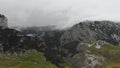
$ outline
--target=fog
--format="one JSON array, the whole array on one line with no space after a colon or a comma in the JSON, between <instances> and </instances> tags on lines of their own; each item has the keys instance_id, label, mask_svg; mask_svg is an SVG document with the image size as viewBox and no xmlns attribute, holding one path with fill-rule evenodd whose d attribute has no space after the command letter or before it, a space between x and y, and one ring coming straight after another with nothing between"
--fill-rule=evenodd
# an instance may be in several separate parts
<instances>
[{"instance_id":1,"label":"fog","mask_svg":"<svg viewBox=\"0 0 120 68\"><path fill-rule=\"evenodd\" d=\"M9 26L20 26L24 27L31 26L41 26L52 25L56 25L60 28L68 27L73 25L73 24L81 22L79 21L88 20L107 20L116 21L120 21L120 8L119 10L120 4L120 0L0 0L0 13L5 15L8 19Z\"/></svg>"}]
</instances>

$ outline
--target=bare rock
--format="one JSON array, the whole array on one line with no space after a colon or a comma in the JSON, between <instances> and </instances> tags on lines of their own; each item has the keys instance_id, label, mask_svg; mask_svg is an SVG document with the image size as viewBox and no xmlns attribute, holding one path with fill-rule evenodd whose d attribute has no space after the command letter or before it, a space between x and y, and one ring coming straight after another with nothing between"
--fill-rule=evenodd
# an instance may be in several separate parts
<instances>
[{"instance_id":1,"label":"bare rock","mask_svg":"<svg viewBox=\"0 0 120 68\"><path fill-rule=\"evenodd\" d=\"M8 20L5 16L0 14L0 28L4 29L9 27L8 26L7 20Z\"/></svg>"}]
</instances>

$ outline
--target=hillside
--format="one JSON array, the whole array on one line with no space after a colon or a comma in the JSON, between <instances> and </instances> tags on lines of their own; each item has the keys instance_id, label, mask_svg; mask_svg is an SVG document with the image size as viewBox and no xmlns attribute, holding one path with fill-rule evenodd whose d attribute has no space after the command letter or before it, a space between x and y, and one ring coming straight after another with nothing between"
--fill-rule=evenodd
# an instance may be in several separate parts
<instances>
[{"instance_id":1,"label":"hillside","mask_svg":"<svg viewBox=\"0 0 120 68\"><path fill-rule=\"evenodd\" d=\"M0 68L57 68L55 65L48 61L46 61L46 59L42 53L38 52L35 50L27 50L29 51L25 51L27 52L23 55L16 56L14 55L0 54Z\"/></svg>"},{"instance_id":2,"label":"hillside","mask_svg":"<svg viewBox=\"0 0 120 68\"><path fill-rule=\"evenodd\" d=\"M70 29L63 34L61 38L61 46L64 48L62 53L63 53L64 56L69 57L69 58L74 65L75 63L76 68L83 68L81 67L90 68L119 68L120 60L119 62L120 52L119 42L120 40L120 25L119 23L115 23L110 21L83 21L85 22L80 22L80 23L75 25Z\"/></svg>"},{"instance_id":3,"label":"hillside","mask_svg":"<svg viewBox=\"0 0 120 68\"><path fill-rule=\"evenodd\" d=\"M63 57L71 64L72 64L73 67L78 68L86 67L89 68L96 68L96 66L102 68L106 67L105 66L109 68L110 67L115 67L119 66L119 51L120 47L119 49L120 34L119 36L120 30L120 24L110 21L83 21L85 22L80 22L80 23L75 25L71 28L67 30L61 30L41 31L37 31L36 34L42 37L46 44L47 44L47 48L45 52L44 53L47 59L51 61L57 65L57 66L61 66L58 64L64 63L66 62L61 58ZM34 32L34 30L29 30L25 29L27 30L25 31ZM115 53L111 55L110 55L113 51ZM109 59L112 58L111 60ZM114 60L116 61L113 61ZM112 63L109 63L110 62Z\"/></svg>"},{"instance_id":4,"label":"hillside","mask_svg":"<svg viewBox=\"0 0 120 68\"><path fill-rule=\"evenodd\" d=\"M25 28L20 31L8 27L7 24L7 19L5 16L1 15L0 18L3 20L0 20L0 24L5 24L0 26L0 68L120 68L120 24L115 22L109 21L84 21L79 23L75 25L69 29L61 30L56 29L50 26L44 27L33 27Z\"/></svg>"}]
</instances>

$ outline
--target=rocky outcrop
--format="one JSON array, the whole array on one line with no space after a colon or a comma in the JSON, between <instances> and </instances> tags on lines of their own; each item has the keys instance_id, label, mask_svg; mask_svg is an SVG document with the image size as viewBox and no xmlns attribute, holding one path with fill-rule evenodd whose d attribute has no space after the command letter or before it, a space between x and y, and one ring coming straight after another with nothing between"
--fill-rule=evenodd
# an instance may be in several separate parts
<instances>
[{"instance_id":1,"label":"rocky outcrop","mask_svg":"<svg viewBox=\"0 0 120 68\"><path fill-rule=\"evenodd\" d=\"M44 54L47 60L48 60L57 65L59 65L59 63L63 62L63 61L60 50L60 39L61 35L65 32L64 31L58 30L47 30L43 29L40 27L39 28L37 27L32 28L34 27L29 28L31 27L24 29L23 28L22 33L25 35L30 35L28 36L33 35L37 35L41 37L44 41L46 45L47 48L46 49L44 52ZM41 30L39 29L41 28Z\"/></svg>"},{"instance_id":2,"label":"rocky outcrop","mask_svg":"<svg viewBox=\"0 0 120 68\"><path fill-rule=\"evenodd\" d=\"M110 21L85 21L83 22L79 22L81 23L77 24L70 29L65 32L62 36L60 40L61 42L61 47L65 49L62 50L63 55L69 58L70 61L71 59L71 61L76 67L77 68L95 68L96 65L103 65L105 61L105 58L101 55L102 56L95 54L91 53L88 49L89 47L93 47L93 44L96 49L100 49L102 46L102 49L104 44L110 44L108 43L112 44L117 45L119 46L120 42L120 25L119 23L115 23Z\"/></svg>"},{"instance_id":3,"label":"rocky outcrop","mask_svg":"<svg viewBox=\"0 0 120 68\"><path fill-rule=\"evenodd\" d=\"M61 42L63 45L69 42L74 41L78 41L82 42L80 41L85 42L83 41L87 42L86 41L88 42L92 40L93 41L100 40L108 42L114 44L118 45L120 41L120 25L119 23L115 23L110 21L84 21L86 22L81 22L78 24L77 24L67 31L65 32L61 38Z\"/></svg>"},{"instance_id":4,"label":"rocky outcrop","mask_svg":"<svg viewBox=\"0 0 120 68\"><path fill-rule=\"evenodd\" d=\"M73 61L70 61L74 63L75 63L76 67L77 68L95 68L96 65L103 65L105 61L105 58L102 56L94 54L89 52L88 47L90 44L84 43L79 43L76 48L77 53L72 56L74 57L71 57ZM79 58L79 59L78 60L78 58ZM75 62L75 60L76 60L76 61Z\"/></svg>"},{"instance_id":5,"label":"rocky outcrop","mask_svg":"<svg viewBox=\"0 0 120 68\"><path fill-rule=\"evenodd\" d=\"M4 29L0 29L0 52L4 53L3 52L5 53L14 54L24 53L26 50L31 49L35 49L42 52L45 50L46 46L44 42L40 37L36 36L28 36L22 35L22 33L14 29L11 29L8 28Z\"/></svg>"},{"instance_id":6,"label":"rocky outcrop","mask_svg":"<svg viewBox=\"0 0 120 68\"><path fill-rule=\"evenodd\" d=\"M7 28L8 28L7 18L3 15L0 14L0 28L4 29Z\"/></svg>"}]
</instances>

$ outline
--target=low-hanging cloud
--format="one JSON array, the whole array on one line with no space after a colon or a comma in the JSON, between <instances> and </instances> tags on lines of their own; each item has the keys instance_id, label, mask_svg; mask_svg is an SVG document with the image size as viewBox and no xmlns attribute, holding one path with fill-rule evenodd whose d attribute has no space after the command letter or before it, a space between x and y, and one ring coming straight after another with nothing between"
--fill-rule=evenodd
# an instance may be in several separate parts
<instances>
[{"instance_id":1,"label":"low-hanging cloud","mask_svg":"<svg viewBox=\"0 0 120 68\"><path fill-rule=\"evenodd\" d=\"M120 2L119 0L0 0L0 13L3 14L8 17L9 25L10 26L38 26L53 25L57 25L59 27L65 27L70 26L74 24L80 22L78 21L89 20L105 20L120 21L120 11L119 6L120 6L119 2Z\"/></svg>"}]
</instances>

